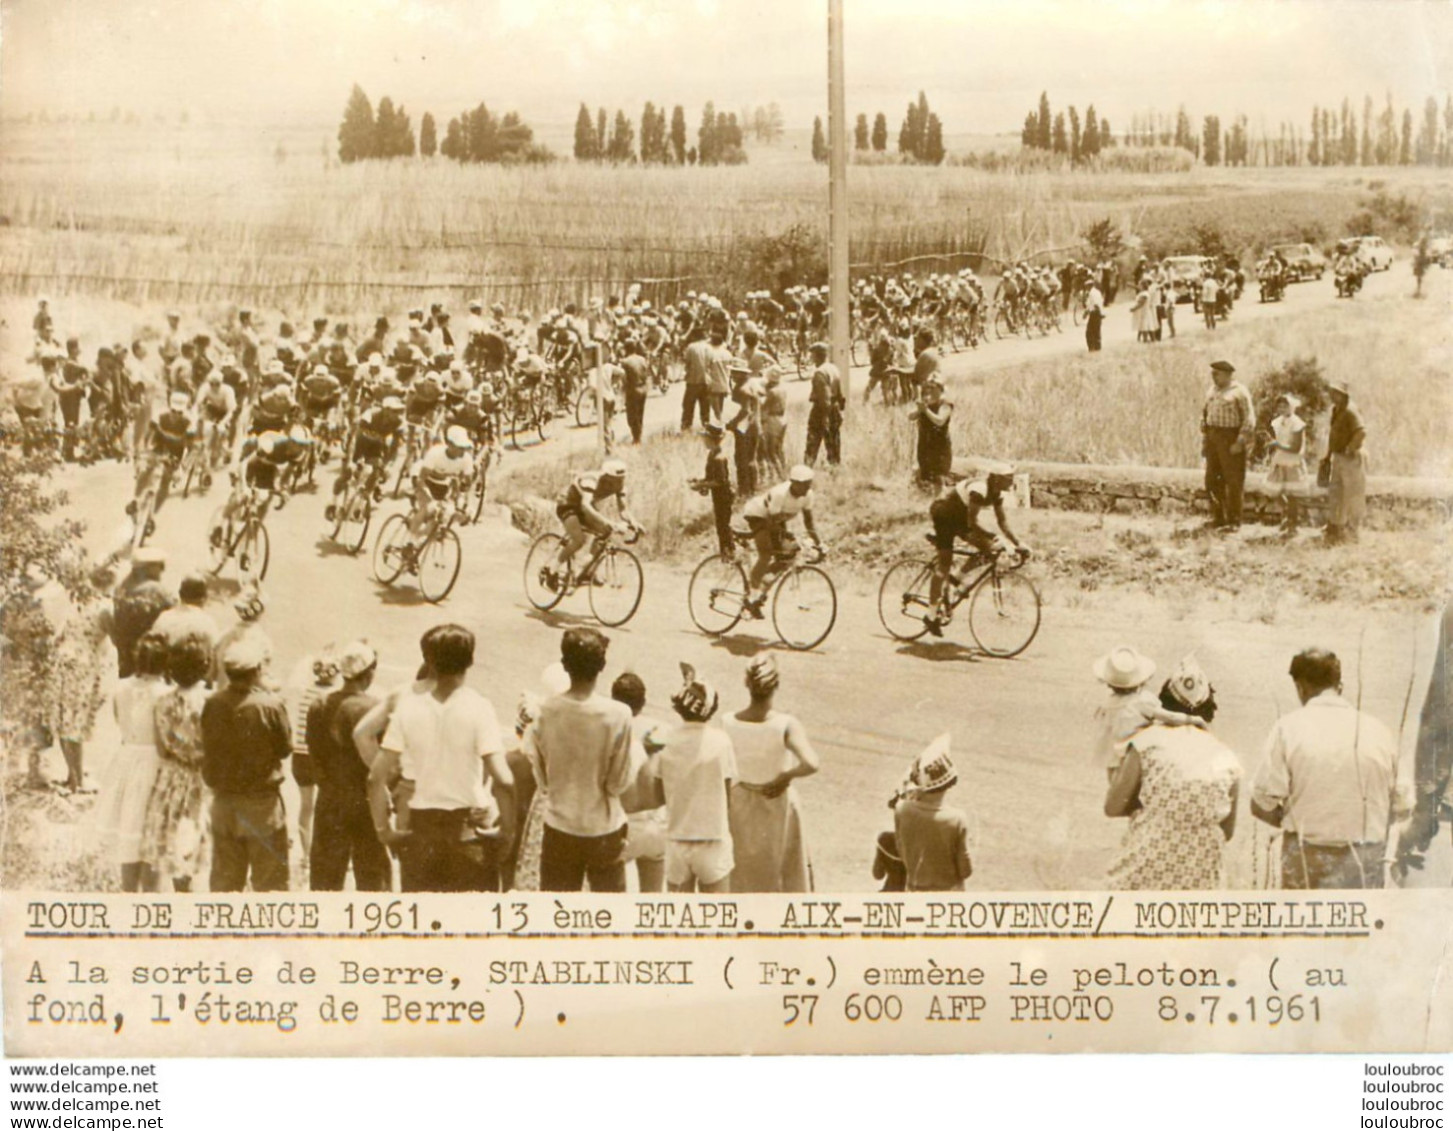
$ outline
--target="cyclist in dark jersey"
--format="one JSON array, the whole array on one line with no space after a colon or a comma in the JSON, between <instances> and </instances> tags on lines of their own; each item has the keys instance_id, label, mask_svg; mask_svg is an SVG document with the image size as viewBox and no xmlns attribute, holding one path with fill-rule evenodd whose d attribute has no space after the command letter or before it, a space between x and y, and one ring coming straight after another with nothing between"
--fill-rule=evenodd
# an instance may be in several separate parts
<instances>
[{"instance_id":1,"label":"cyclist in dark jersey","mask_svg":"<svg viewBox=\"0 0 1453 1131\"><path fill-rule=\"evenodd\" d=\"M941 637L943 625L950 619L946 601L951 587L961 580L952 573L955 542L961 539L975 548L977 554L967 559L964 570L973 569L998 548L1000 540L979 524L979 516L986 509L991 510L1001 532L1023 557L1030 551L1011 531L1004 513L1004 494L1013 487L1014 465L998 461L987 461L982 466L983 477L962 480L943 491L929 507L934 530L932 538L937 554L930 592L933 610L924 616L924 623L933 635Z\"/></svg>"},{"instance_id":2,"label":"cyclist in dark jersey","mask_svg":"<svg viewBox=\"0 0 1453 1131\"><path fill-rule=\"evenodd\" d=\"M621 459L610 459L597 471L587 471L576 474L570 484L557 500L556 512L564 529L564 538L555 560L553 570L546 566L542 571L541 581L549 588L555 588L577 552L591 536L604 537L617 532L623 527L639 530L639 526L627 508L626 465ZM610 499L614 499L620 523L613 524L603 514L601 508Z\"/></svg>"},{"instance_id":3,"label":"cyclist in dark jersey","mask_svg":"<svg viewBox=\"0 0 1453 1131\"><path fill-rule=\"evenodd\" d=\"M372 474L376 485L382 481L384 469L392 459L397 449L399 433L403 424L405 405L399 396L385 396L373 407L365 411L359 419L351 450L343 461L339 475L335 481L332 492L335 500L346 490L354 474ZM335 517L334 506L331 502L325 510L325 519L331 523Z\"/></svg>"}]
</instances>

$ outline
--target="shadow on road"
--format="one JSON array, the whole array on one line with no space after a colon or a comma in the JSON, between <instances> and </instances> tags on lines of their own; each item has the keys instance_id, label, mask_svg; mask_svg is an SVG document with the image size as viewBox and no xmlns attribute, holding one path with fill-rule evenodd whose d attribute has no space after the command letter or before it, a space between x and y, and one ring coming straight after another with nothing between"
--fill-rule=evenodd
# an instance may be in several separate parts
<instances>
[{"instance_id":1,"label":"shadow on road","mask_svg":"<svg viewBox=\"0 0 1453 1131\"><path fill-rule=\"evenodd\" d=\"M357 557L358 553L335 541L326 535L320 535L314 545L320 558L339 557Z\"/></svg>"},{"instance_id":2,"label":"shadow on road","mask_svg":"<svg viewBox=\"0 0 1453 1131\"><path fill-rule=\"evenodd\" d=\"M897 649L899 654L913 656L935 662L960 661L970 663L978 663L985 653L954 641L943 640L933 641L920 641L902 644Z\"/></svg>"},{"instance_id":3,"label":"shadow on road","mask_svg":"<svg viewBox=\"0 0 1453 1131\"><path fill-rule=\"evenodd\" d=\"M558 606L554 609L547 611L539 610L531 605L523 609L526 616L551 628L562 628L587 625L599 625L594 617L587 614L579 614L561 610Z\"/></svg>"},{"instance_id":4,"label":"shadow on road","mask_svg":"<svg viewBox=\"0 0 1453 1131\"><path fill-rule=\"evenodd\" d=\"M383 605L394 607L416 607L425 605L429 603L420 591L412 585L400 586L385 586L378 584L380 600Z\"/></svg>"}]
</instances>

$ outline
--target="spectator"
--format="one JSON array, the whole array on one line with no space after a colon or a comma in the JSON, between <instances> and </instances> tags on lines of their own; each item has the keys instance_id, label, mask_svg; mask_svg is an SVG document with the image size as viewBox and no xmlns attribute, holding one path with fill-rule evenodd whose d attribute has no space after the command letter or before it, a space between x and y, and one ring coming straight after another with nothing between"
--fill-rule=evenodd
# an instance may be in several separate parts
<instances>
[{"instance_id":1,"label":"spectator","mask_svg":"<svg viewBox=\"0 0 1453 1131\"><path fill-rule=\"evenodd\" d=\"M1215 330L1216 320L1221 298L1220 285L1216 276L1213 272L1207 272L1200 284L1199 297L1201 309L1208 330Z\"/></svg>"},{"instance_id":2,"label":"spectator","mask_svg":"<svg viewBox=\"0 0 1453 1131\"><path fill-rule=\"evenodd\" d=\"M113 609L102 595L114 584L114 574L105 566L93 572L89 593L76 602L54 581L49 583L64 610L54 641L49 686L51 709L49 725L64 757L67 775L60 787L64 792L95 793L95 788L87 782L84 771L84 745L89 741L106 698L105 689L112 665L113 649L106 646L113 633Z\"/></svg>"},{"instance_id":3,"label":"spectator","mask_svg":"<svg viewBox=\"0 0 1453 1131\"><path fill-rule=\"evenodd\" d=\"M1304 487L1303 454L1306 436L1306 424L1297 413L1300 401L1294 394L1285 394L1278 399L1278 412L1271 425L1272 445L1270 465L1266 477L1266 492L1281 498L1284 512L1281 529L1285 537L1291 537L1299 526L1299 501Z\"/></svg>"},{"instance_id":4,"label":"spectator","mask_svg":"<svg viewBox=\"0 0 1453 1131\"><path fill-rule=\"evenodd\" d=\"M1221 887L1223 846L1234 834L1241 767L1236 755L1204 729L1156 721L1132 734L1107 792L1104 808L1106 816L1131 818L1124 842L1109 870L1108 887L1133 890L1213 890ZM1213 688L1195 661L1183 661L1161 689L1159 707L1169 718L1209 724L1217 711Z\"/></svg>"},{"instance_id":5,"label":"spectator","mask_svg":"<svg viewBox=\"0 0 1453 1131\"><path fill-rule=\"evenodd\" d=\"M732 390L731 376L734 359L725 345L726 329L724 325L713 324L709 337L709 348L705 357L706 375L706 391L708 418L723 420L726 401Z\"/></svg>"},{"instance_id":6,"label":"spectator","mask_svg":"<svg viewBox=\"0 0 1453 1131\"><path fill-rule=\"evenodd\" d=\"M864 393L863 404L868 405L873 389L882 385L885 406L896 402L897 382L890 369L893 357L893 341L885 319L878 319L873 326L869 347L869 380Z\"/></svg>"},{"instance_id":7,"label":"spectator","mask_svg":"<svg viewBox=\"0 0 1453 1131\"><path fill-rule=\"evenodd\" d=\"M1340 661L1332 652L1308 648L1291 661L1290 672L1301 707L1276 721L1266 744L1265 759L1253 787L1251 810L1261 820L1282 830L1281 885L1287 890L1383 887L1383 865L1390 819L1399 807L1396 743L1386 728L1343 698Z\"/></svg>"},{"instance_id":8,"label":"spectator","mask_svg":"<svg viewBox=\"0 0 1453 1131\"><path fill-rule=\"evenodd\" d=\"M1439 626L1433 669L1421 714L1414 761L1415 796L1412 814L1400 836L1397 854L1397 869L1400 876L1405 875L1408 868L1422 868L1423 858L1438 831L1440 821L1453 818L1453 793L1450 789L1453 773L1453 616L1453 600L1445 604Z\"/></svg>"},{"instance_id":9,"label":"spectator","mask_svg":"<svg viewBox=\"0 0 1453 1131\"><path fill-rule=\"evenodd\" d=\"M317 787L317 776L308 740L308 718L313 706L327 697L337 686L339 667L333 645L329 644L305 666L311 669L311 681L296 676L289 681L284 696L288 708L292 742L292 775L299 789L298 831L303 860L310 860Z\"/></svg>"},{"instance_id":10,"label":"spectator","mask_svg":"<svg viewBox=\"0 0 1453 1131\"><path fill-rule=\"evenodd\" d=\"M707 449L706 464L701 478L691 481L691 488L700 494L711 498L714 522L720 555L731 558L736 554L732 525L732 508L734 497L729 468L721 447L725 429L713 419L707 423L703 434Z\"/></svg>"},{"instance_id":11,"label":"spectator","mask_svg":"<svg viewBox=\"0 0 1453 1131\"><path fill-rule=\"evenodd\" d=\"M913 378L916 362L915 342L911 324L906 318L895 325L891 341L891 353L888 372L888 381L897 383L896 398L901 404L913 399Z\"/></svg>"},{"instance_id":12,"label":"spectator","mask_svg":"<svg viewBox=\"0 0 1453 1131\"><path fill-rule=\"evenodd\" d=\"M937 489L952 472L952 438L949 431L954 405L943 400L943 386L939 374L935 373L920 386L919 399L910 411L911 418L915 419L917 432L916 450L918 479L921 485Z\"/></svg>"},{"instance_id":13,"label":"spectator","mask_svg":"<svg viewBox=\"0 0 1453 1131\"><path fill-rule=\"evenodd\" d=\"M1206 461L1205 488L1209 498L1213 528L1227 533L1240 530L1247 456L1256 424L1255 410L1248 389L1233 379L1235 368L1230 362L1222 360L1211 364L1213 386L1208 390L1201 414L1201 428L1203 436L1203 455Z\"/></svg>"},{"instance_id":14,"label":"spectator","mask_svg":"<svg viewBox=\"0 0 1453 1131\"><path fill-rule=\"evenodd\" d=\"M732 742L718 729L707 725L718 709L719 698L713 687L698 678L691 665L681 664L684 685L672 698L672 704L682 722L665 735L662 748L650 768L658 784L658 800L667 807L666 873L669 891L715 893L730 892L733 866L733 847L729 818L729 794L737 773Z\"/></svg>"},{"instance_id":15,"label":"spectator","mask_svg":"<svg viewBox=\"0 0 1453 1131\"><path fill-rule=\"evenodd\" d=\"M1101 348L1101 336L1105 302L1103 292L1097 284L1091 283L1086 298L1086 344L1089 352L1099 352Z\"/></svg>"},{"instance_id":16,"label":"spectator","mask_svg":"<svg viewBox=\"0 0 1453 1131\"><path fill-rule=\"evenodd\" d=\"M265 610L261 588L254 583L242 589L234 603L234 610L239 618L238 622L218 639L215 646L217 670L214 674L214 682L225 686L226 672L222 662L227 649L239 641L248 641L259 649L263 657L261 679L266 682L274 650L270 636L260 623Z\"/></svg>"},{"instance_id":17,"label":"spectator","mask_svg":"<svg viewBox=\"0 0 1453 1131\"><path fill-rule=\"evenodd\" d=\"M932 330L925 328L918 331L914 337L915 358L911 373L905 376L906 385L903 391L903 401L916 400L920 395L922 389L929 379L940 376L942 364L940 354L936 347L936 340Z\"/></svg>"},{"instance_id":18,"label":"spectator","mask_svg":"<svg viewBox=\"0 0 1453 1131\"><path fill-rule=\"evenodd\" d=\"M660 892L666 889L666 856L667 812L655 795L653 767L662 746L657 724L645 716L646 688L639 675L628 671L617 677L611 688L611 698L625 704L632 713L633 764L636 768L631 785L621 799L628 816L628 831L624 854L624 862L636 864L639 891L644 892Z\"/></svg>"},{"instance_id":19,"label":"spectator","mask_svg":"<svg viewBox=\"0 0 1453 1131\"><path fill-rule=\"evenodd\" d=\"M158 770L144 819L141 846L142 859L157 879L168 878L176 892L189 892L204 855L203 816L204 787L203 774L204 753L201 718L209 694L205 681L215 662L205 639L188 637L171 646L167 659L167 675L174 687L155 704L155 725Z\"/></svg>"},{"instance_id":20,"label":"spectator","mask_svg":"<svg viewBox=\"0 0 1453 1131\"><path fill-rule=\"evenodd\" d=\"M1329 544L1358 541L1360 526L1366 514L1366 432L1360 412L1351 399L1348 382L1339 379L1330 383L1329 393L1333 407L1329 430L1327 460L1329 464L1328 519L1324 537Z\"/></svg>"},{"instance_id":21,"label":"spectator","mask_svg":"<svg viewBox=\"0 0 1453 1131\"><path fill-rule=\"evenodd\" d=\"M894 811L895 836L906 875L906 891L961 891L972 872L967 840L968 823L966 814L961 810L944 804L946 793L959 779L949 752L949 736L945 734L936 739L915 761L903 786L890 804Z\"/></svg>"},{"instance_id":22,"label":"spectator","mask_svg":"<svg viewBox=\"0 0 1453 1131\"><path fill-rule=\"evenodd\" d=\"M161 579L165 569L166 559L164 552L153 547L140 547L133 553L131 570L113 594L112 639L117 652L118 674L123 679L134 674L133 654L137 643L146 632L150 631L161 613L175 604L175 598L162 584Z\"/></svg>"},{"instance_id":23,"label":"spectator","mask_svg":"<svg viewBox=\"0 0 1453 1131\"><path fill-rule=\"evenodd\" d=\"M1142 343L1154 341L1157 337L1156 307L1151 294L1155 284L1146 278L1139 288L1129 313L1137 342Z\"/></svg>"},{"instance_id":24,"label":"spectator","mask_svg":"<svg viewBox=\"0 0 1453 1131\"><path fill-rule=\"evenodd\" d=\"M734 387L732 397L738 406L738 412L723 426L733 434L733 458L736 474L737 489L744 496L755 493L757 486L757 472L761 434L762 405L766 392L765 381L755 376L746 362L735 362L731 368Z\"/></svg>"},{"instance_id":25,"label":"spectator","mask_svg":"<svg viewBox=\"0 0 1453 1131\"><path fill-rule=\"evenodd\" d=\"M810 346L810 357L814 367L811 379L812 385L809 397L810 406L807 424L807 436L804 462L811 466L815 463L819 450L825 443L828 464L835 467L840 463L841 455L840 433L843 409L845 402L841 376L836 365L828 360L828 346L821 341Z\"/></svg>"},{"instance_id":26,"label":"spectator","mask_svg":"<svg viewBox=\"0 0 1453 1131\"><path fill-rule=\"evenodd\" d=\"M570 679L570 689L546 700L523 742L539 789L548 792L543 819L540 884L543 891L579 891L587 880L593 892L625 891L623 852L628 823L620 798L631 781L631 717L629 708L596 693L596 683L605 666L608 640L594 628L570 628L561 639L561 661Z\"/></svg>"},{"instance_id":27,"label":"spectator","mask_svg":"<svg viewBox=\"0 0 1453 1131\"><path fill-rule=\"evenodd\" d=\"M164 611L157 617L152 630L162 635L169 646L188 636L199 636L207 640L209 646L215 646L222 633L215 620L206 610L209 589L206 577L193 572L184 578L179 588L180 603Z\"/></svg>"},{"instance_id":28,"label":"spectator","mask_svg":"<svg viewBox=\"0 0 1453 1131\"><path fill-rule=\"evenodd\" d=\"M794 781L817 772L821 764L802 724L794 717L773 708L780 677L775 661L767 654L749 663L745 681L751 702L723 723L723 728L732 745L739 774L731 789L730 825L735 857L730 889L735 892L804 892L813 890L811 864Z\"/></svg>"},{"instance_id":29,"label":"spectator","mask_svg":"<svg viewBox=\"0 0 1453 1131\"><path fill-rule=\"evenodd\" d=\"M645 408L650 389L650 380L649 364L643 353L639 339L633 336L625 340L620 366L624 374L623 385L624 407L627 424L633 443L640 445L643 433Z\"/></svg>"},{"instance_id":30,"label":"spectator","mask_svg":"<svg viewBox=\"0 0 1453 1131\"><path fill-rule=\"evenodd\" d=\"M786 474L787 467L785 459L786 409L786 396L781 386L782 372L781 367L774 366L766 372L766 389L763 400L761 459L763 476L779 479Z\"/></svg>"},{"instance_id":31,"label":"spectator","mask_svg":"<svg viewBox=\"0 0 1453 1131\"><path fill-rule=\"evenodd\" d=\"M514 830L504 825L513 815L512 800L502 816L487 780L508 796L513 785L495 712L487 699L463 683L474 661L475 637L458 625L445 625L435 632L430 647L434 686L426 693L399 697L381 746L386 754L396 754L399 775L414 788L408 802L408 836L400 848L401 886L404 891L498 891L500 844L510 842ZM384 771L376 763L370 776L382 776Z\"/></svg>"},{"instance_id":32,"label":"spectator","mask_svg":"<svg viewBox=\"0 0 1453 1131\"><path fill-rule=\"evenodd\" d=\"M103 782L95 818L119 868L122 892L156 891L153 871L145 862L142 843L146 814L159 769L155 715L157 702L169 691L165 679L169 650L167 639L156 633L149 633L138 643L135 655L135 675L120 681L116 689L113 704L120 742L112 757Z\"/></svg>"},{"instance_id":33,"label":"spectator","mask_svg":"<svg viewBox=\"0 0 1453 1131\"><path fill-rule=\"evenodd\" d=\"M201 716L204 780L212 791L211 826L213 849L210 888L212 892L243 891L250 880L253 892L288 890L289 865L286 815L280 790L283 779L282 764L291 754L291 736L285 705L279 696L260 685L267 657L259 641L243 637L229 645L222 662L228 685L207 698Z\"/></svg>"},{"instance_id":34,"label":"spectator","mask_svg":"<svg viewBox=\"0 0 1453 1131\"><path fill-rule=\"evenodd\" d=\"M1109 699L1096 711L1099 733L1096 749L1096 763L1106 770L1109 781L1113 783L1125 756L1127 744L1141 730L1154 724L1172 727L1188 725L1206 726L1206 720L1196 715L1183 712L1179 704L1167 707L1145 689L1155 669L1154 661L1141 655L1132 647L1121 645L1094 662L1093 673L1110 691Z\"/></svg>"},{"instance_id":35,"label":"spectator","mask_svg":"<svg viewBox=\"0 0 1453 1131\"><path fill-rule=\"evenodd\" d=\"M378 701L368 693L377 670L377 655L371 646L361 641L347 645L337 659L343 685L310 705L305 716L306 743L317 787L309 860L310 889L316 891L341 891L351 862L356 891L390 891L392 877L388 853L378 839L372 823L367 794L368 769L353 738L354 727Z\"/></svg>"}]
</instances>

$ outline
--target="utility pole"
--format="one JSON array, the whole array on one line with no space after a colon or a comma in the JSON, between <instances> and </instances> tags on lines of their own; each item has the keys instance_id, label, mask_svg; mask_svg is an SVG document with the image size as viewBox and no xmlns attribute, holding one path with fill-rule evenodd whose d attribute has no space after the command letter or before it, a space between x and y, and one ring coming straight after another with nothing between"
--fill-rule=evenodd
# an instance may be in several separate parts
<instances>
[{"instance_id":1,"label":"utility pole","mask_svg":"<svg viewBox=\"0 0 1453 1131\"><path fill-rule=\"evenodd\" d=\"M843 0L828 0L829 93L830 247L829 295L830 301L830 357L842 375L844 395L848 405L852 403L850 360L849 269L849 223L847 186L848 132L845 109L843 47Z\"/></svg>"}]
</instances>

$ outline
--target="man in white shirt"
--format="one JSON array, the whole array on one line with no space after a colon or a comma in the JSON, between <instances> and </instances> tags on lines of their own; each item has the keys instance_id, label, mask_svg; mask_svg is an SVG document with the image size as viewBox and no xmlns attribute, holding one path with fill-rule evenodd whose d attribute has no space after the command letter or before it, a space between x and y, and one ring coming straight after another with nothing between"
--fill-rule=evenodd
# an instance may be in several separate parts
<instances>
[{"instance_id":1,"label":"man in white shirt","mask_svg":"<svg viewBox=\"0 0 1453 1131\"><path fill-rule=\"evenodd\" d=\"M513 831L507 826L514 807L508 801L513 785L495 712L487 699L463 683L474 659L474 634L455 624L434 629L428 645L434 680L431 690L399 696L381 745L384 755L370 776L389 777L393 759L403 780L412 787L407 802L408 831L400 849L402 891L498 891L498 845L510 843ZM508 802L498 806L488 781Z\"/></svg>"},{"instance_id":2,"label":"man in white shirt","mask_svg":"<svg viewBox=\"0 0 1453 1131\"><path fill-rule=\"evenodd\" d=\"M535 722L524 734L524 749L539 788L547 797L540 865L541 891L580 891L588 879L591 892L625 891L624 847L627 835L627 817L620 797L632 783L635 768L632 756L632 714L626 705L596 693L596 681L604 669L609 640L596 629L583 627L566 630L561 641L561 661L570 681L570 689L543 702Z\"/></svg>"},{"instance_id":3,"label":"man in white shirt","mask_svg":"<svg viewBox=\"0 0 1453 1131\"><path fill-rule=\"evenodd\" d=\"M1341 695L1341 664L1335 655L1322 649L1307 649L1292 659L1290 671L1302 707L1277 720L1268 739L1264 762L1253 786L1251 811L1258 819L1284 830L1281 857L1283 889L1381 888L1384 884L1384 860L1389 826L1404 807L1398 780L1397 743L1384 725L1358 710Z\"/></svg>"}]
</instances>

